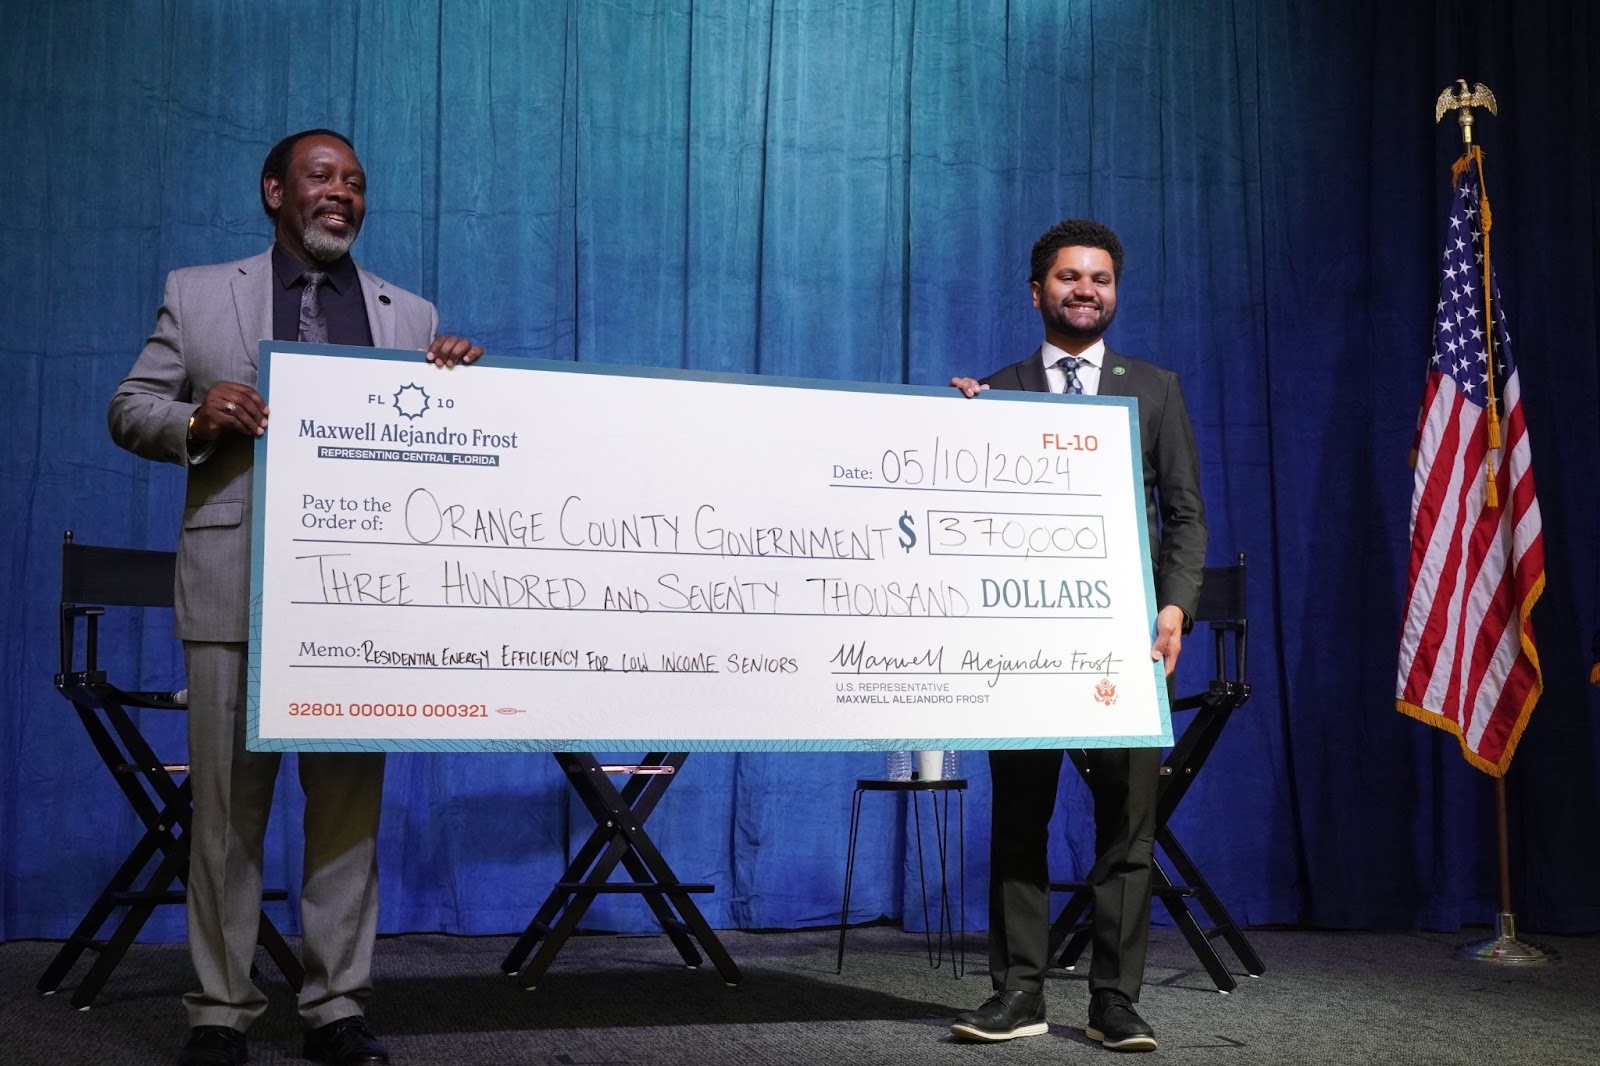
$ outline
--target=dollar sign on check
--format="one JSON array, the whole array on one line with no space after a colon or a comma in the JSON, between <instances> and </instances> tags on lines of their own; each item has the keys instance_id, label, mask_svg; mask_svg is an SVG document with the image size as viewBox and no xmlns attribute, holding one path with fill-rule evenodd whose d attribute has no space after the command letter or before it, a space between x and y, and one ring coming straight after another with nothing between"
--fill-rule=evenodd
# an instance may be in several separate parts
<instances>
[{"instance_id":1,"label":"dollar sign on check","mask_svg":"<svg viewBox=\"0 0 1600 1066\"><path fill-rule=\"evenodd\" d=\"M909 512L904 512L898 522L901 532L899 543L903 550L908 553L916 543L917 537L914 527L914 520Z\"/></svg>"}]
</instances>

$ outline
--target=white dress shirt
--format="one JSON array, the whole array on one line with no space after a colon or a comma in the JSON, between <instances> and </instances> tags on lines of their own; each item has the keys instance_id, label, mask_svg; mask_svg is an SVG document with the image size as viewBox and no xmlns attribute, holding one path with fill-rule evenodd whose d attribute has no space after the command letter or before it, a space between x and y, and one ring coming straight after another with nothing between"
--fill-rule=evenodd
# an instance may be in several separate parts
<instances>
[{"instance_id":1,"label":"white dress shirt","mask_svg":"<svg viewBox=\"0 0 1600 1066\"><path fill-rule=\"evenodd\" d=\"M1100 376L1105 356L1105 345L1103 339L1097 341L1078 355L1081 362L1077 370L1077 375L1084 395L1097 395ZM1041 348L1040 357L1044 364L1046 376L1051 392L1060 394L1067 391L1068 375L1063 368L1056 366L1058 361L1069 354L1046 341Z\"/></svg>"}]
</instances>

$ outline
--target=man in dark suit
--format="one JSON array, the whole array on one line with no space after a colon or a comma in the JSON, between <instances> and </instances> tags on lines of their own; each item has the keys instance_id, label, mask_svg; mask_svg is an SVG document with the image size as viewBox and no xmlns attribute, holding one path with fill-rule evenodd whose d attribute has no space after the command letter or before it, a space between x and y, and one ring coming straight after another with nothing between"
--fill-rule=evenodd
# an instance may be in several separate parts
<instances>
[{"instance_id":1,"label":"man in dark suit","mask_svg":"<svg viewBox=\"0 0 1600 1066\"><path fill-rule=\"evenodd\" d=\"M267 430L269 408L256 390L258 342L265 338L426 350L427 359L444 368L475 361L483 351L463 338L437 335L438 315L430 303L357 267L347 252L364 220L366 177L347 138L330 130L307 130L284 139L267 154L260 180L261 201L275 228L272 249L238 262L176 270L169 275L155 330L110 403L109 422L114 441L144 458L183 465L189 474L177 560L175 614L188 674L190 776L193 798L187 919L191 952L200 988L184 997L191 1029L179 1066L237 1066L247 1060L245 1030L264 1012L268 1000L251 979L261 899L263 841L281 756L245 749L253 441ZM304 1056L339 1066L380 1066L391 1061L364 1021L377 919L376 848L384 762L382 753L302 753L298 773L306 797L301 921L306 975L298 1006L307 1028Z\"/></svg>"},{"instance_id":2,"label":"man in dark suit","mask_svg":"<svg viewBox=\"0 0 1600 1066\"><path fill-rule=\"evenodd\" d=\"M1198 602L1207 541L1196 445L1176 374L1114 352L1102 340L1116 313L1117 282L1123 270L1123 248L1115 232L1098 222L1068 218L1044 233L1032 248L1030 286L1044 325L1045 343L1035 353L981 381L956 377L951 383L970 397L986 388L1137 397L1142 467L1158 611L1152 655L1171 675ZM951 1029L961 1039L996 1041L1046 1032L1043 988L1049 921L1048 835L1063 758L1062 750L991 751L993 789L990 898L990 959L994 994L982 1007L957 1017ZM1154 1031L1136 1012L1148 941L1155 806L1160 749L1093 749L1086 752L1095 811L1097 860L1089 876L1094 898L1088 1036L1108 1048L1129 1051L1154 1050Z\"/></svg>"}]
</instances>

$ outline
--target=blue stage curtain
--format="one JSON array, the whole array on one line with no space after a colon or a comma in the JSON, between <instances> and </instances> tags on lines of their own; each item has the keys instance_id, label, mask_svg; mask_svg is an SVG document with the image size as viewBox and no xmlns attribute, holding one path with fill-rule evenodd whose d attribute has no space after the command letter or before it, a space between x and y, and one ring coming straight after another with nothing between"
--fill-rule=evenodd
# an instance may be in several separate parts
<instances>
[{"instance_id":1,"label":"blue stage curtain","mask_svg":"<svg viewBox=\"0 0 1600 1066\"><path fill-rule=\"evenodd\" d=\"M1597 850L1576 843L1600 819L1595 714L1585 655L1594 615L1597 441L1597 28L1586 0L1309 4L1267 0L1190 4L1056 0L847 3L718 0L303 2L61 0L8 6L0 131L12 152L1 174L0 566L10 607L0 624L0 938L64 936L134 835L133 819L52 685L60 531L94 542L170 547L181 503L181 473L122 454L105 433L104 405L150 328L167 269L255 253L271 239L254 187L263 154L286 131L328 125L350 133L370 175L369 220L356 252L366 267L437 302L445 323L499 355L929 385L1020 359L1041 333L1025 284L1031 240L1062 215L1095 215L1119 228L1129 248L1113 345L1181 372L1203 454L1214 563L1250 556L1254 690L1176 819L1180 834L1242 922L1453 929L1497 911L1490 780L1466 767L1452 741L1391 709L1411 484L1406 461L1427 358L1454 130L1432 124L1434 96L1458 76L1490 84L1501 117L1480 116L1501 281L1522 368L1550 577L1536 616L1546 687L1509 778L1516 901L1524 926L1565 932L1600 928ZM589 825L547 757L394 757L383 834L383 929L481 933L521 929ZM852 781L882 770L877 755L696 755L650 824L682 878L718 884L703 906L718 926L797 927L836 921ZM904 800L870 799L851 919L922 918ZM108 642L115 669L152 685L182 682L165 619ZM968 927L985 924L988 782L985 759L971 754L967 811ZM299 798L287 770L270 839L273 882L297 881ZM1090 856L1086 798L1064 787L1057 869L1083 869ZM650 929L637 900L602 900L590 928ZM1206 648L1190 642L1183 687L1199 683ZM151 924L151 936L182 936L175 911ZM151 729L177 739L182 725L149 714Z\"/></svg>"}]
</instances>

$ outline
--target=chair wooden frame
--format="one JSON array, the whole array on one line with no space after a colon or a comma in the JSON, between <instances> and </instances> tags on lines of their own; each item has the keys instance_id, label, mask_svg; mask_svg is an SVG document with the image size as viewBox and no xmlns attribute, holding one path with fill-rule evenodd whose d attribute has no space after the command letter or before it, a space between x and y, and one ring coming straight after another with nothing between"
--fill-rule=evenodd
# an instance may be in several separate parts
<instances>
[{"instance_id":1,"label":"chair wooden frame","mask_svg":"<svg viewBox=\"0 0 1600 1066\"><path fill-rule=\"evenodd\" d=\"M79 544L68 530L63 541L60 617L60 672L55 675L55 687L72 704L92 744L140 820L145 830L37 982L39 992L53 995L85 950L98 956L70 999L75 1008L88 1010L157 905L186 902L191 801L187 764L162 760L143 736L132 710L187 711L181 693L127 690L111 682L99 663L99 622L108 607L147 608L173 606L175 553ZM260 917L259 942L297 992L305 977L301 965L265 912ZM284 889L264 892L264 900L286 900ZM78 660L79 628L83 631L83 659ZM120 908L125 912L106 934L106 928Z\"/></svg>"},{"instance_id":2,"label":"chair wooden frame","mask_svg":"<svg viewBox=\"0 0 1600 1066\"><path fill-rule=\"evenodd\" d=\"M651 752L634 765L601 765L592 753L554 752L553 757L567 775L568 782L595 822L594 829L503 961L503 972L516 975L526 990L534 991L598 894L641 895L687 967L694 970L702 964L696 940L730 988L743 981L740 970L692 898L692 894L713 892L713 884L681 882L643 825L684 766L688 753ZM620 864L632 880L613 882L608 879ZM613 773L628 778L621 790L609 779Z\"/></svg>"}]
</instances>

